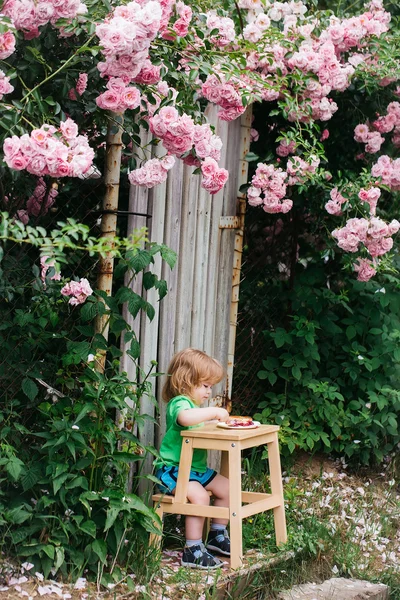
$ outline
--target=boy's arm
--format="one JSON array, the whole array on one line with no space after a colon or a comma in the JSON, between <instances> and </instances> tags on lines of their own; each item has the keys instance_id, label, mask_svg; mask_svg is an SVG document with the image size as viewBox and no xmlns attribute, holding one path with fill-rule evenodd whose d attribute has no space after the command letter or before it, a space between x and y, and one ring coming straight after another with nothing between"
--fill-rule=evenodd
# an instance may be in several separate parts
<instances>
[{"instance_id":1,"label":"boy's arm","mask_svg":"<svg viewBox=\"0 0 400 600\"><path fill-rule=\"evenodd\" d=\"M216 419L220 421L227 421L229 417L229 413L225 409L217 407L207 407L203 408L198 408L186 409L182 410L178 413L177 420L178 424L184 427L187 427L199 424L199 423Z\"/></svg>"}]
</instances>

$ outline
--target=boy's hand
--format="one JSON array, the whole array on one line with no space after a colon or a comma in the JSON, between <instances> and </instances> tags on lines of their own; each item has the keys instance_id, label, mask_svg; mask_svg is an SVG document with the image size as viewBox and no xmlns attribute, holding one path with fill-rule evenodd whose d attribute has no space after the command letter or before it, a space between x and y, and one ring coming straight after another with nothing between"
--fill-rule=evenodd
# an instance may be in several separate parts
<instances>
[{"instance_id":1,"label":"boy's hand","mask_svg":"<svg viewBox=\"0 0 400 600\"><path fill-rule=\"evenodd\" d=\"M219 421L226 422L229 418L229 414L227 410L223 408L218 408L218 407L214 410L216 410L215 417L213 417Z\"/></svg>"}]
</instances>

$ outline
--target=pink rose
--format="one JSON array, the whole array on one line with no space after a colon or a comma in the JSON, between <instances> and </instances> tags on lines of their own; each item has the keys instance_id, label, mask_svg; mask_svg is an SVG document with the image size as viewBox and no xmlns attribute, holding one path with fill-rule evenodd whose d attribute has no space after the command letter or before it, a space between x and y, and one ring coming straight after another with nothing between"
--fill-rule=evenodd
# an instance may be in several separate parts
<instances>
[{"instance_id":1,"label":"pink rose","mask_svg":"<svg viewBox=\"0 0 400 600\"><path fill-rule=\"evenodd\" d=\"M10 168L16 170L21 170L25 169L28 164L29 160L26 157L19 153L17 153L10 157L5 156L5 161L9 167Z\"/></svg>"},{"instance_id":2,"label":"pink rose","mask_svg":"<svg viewBox=\"0 0 400 600\"><path fill-rule=\"evenodd\" d=\"M101 108L107 110L115 111L116 112L120 110L122 105L122 100L121 95L117 92L113 90L107 90L102 94L96 98L96 102L100 109Z\"/></svg>"},{"instance_id":3,"label":"pink rose","mask_svg":"<svg viewBox=\"0 0 400 600\"><path fill-rule=\"evenodd\" d=\"M78 133L78 127L76 123L71 119L67 118L65 122L61 122L60 125L60 129L63 135L66 140L71 140L77 137Z\"/></svg>"},{"instance_id":4,"label":"pink rose","mask_svg":"<svg viewBox=\"0 0 400 600\"><path fill-rule=\"evenodd\" d=\"M214 159L210 158L205 158L201 165L201 170L204 177L210 177L217 173L218 169L219 169L218 164Z\"/></svg>"}]
</instances>

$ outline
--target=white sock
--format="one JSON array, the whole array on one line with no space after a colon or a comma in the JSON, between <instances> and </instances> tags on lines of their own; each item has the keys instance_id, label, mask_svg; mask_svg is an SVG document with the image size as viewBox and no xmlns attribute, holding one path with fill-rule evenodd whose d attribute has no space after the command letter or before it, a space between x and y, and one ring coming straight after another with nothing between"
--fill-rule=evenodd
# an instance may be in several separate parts
<instances>
[{"instance_id":1,"label":"white sock","mask_svg":"<svg viewBox=\"0 0 400 600\"><path fill-rule=\"evenodd\" d=\"M197 540L189 540L187 539L185 544L188 548L189 547L201 544L202 543L202 539L201 538Z\"/></svg>"},{"instance_id":2,"label":"white sock","mask_svg":"<svg viewBox=\"0 0 400 600\"><path fill-rule=\"evenodd\" d=\"M226 525L221 524L217 523L211 523L210 527L210 531L222 531L226 529Z\"/></svg>"}]
</instances>

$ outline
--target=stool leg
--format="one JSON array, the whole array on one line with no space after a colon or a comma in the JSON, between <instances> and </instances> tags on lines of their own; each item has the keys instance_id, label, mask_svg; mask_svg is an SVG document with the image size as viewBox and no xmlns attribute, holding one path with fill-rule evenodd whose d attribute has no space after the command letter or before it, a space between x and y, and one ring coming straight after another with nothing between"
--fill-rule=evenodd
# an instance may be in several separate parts
<instances>
[{"instance_id":1,"label":"stool leg","mask_svg":"<svg viewBox=\"0 0 400 600\"><path fill-rule=\"evenodd\" d=\"M151 533L149 539L149 546L154 548L157 549L161 549L162 534L159 534ZM163 513L164 515L163 507L162 503L158 502L157 501L154 505L154 509L157 515L160 517L161 521L161 527L163 527Z\"/></svg>"},{"instance_id":2,"label":"stool leg","mask_svg":"<svg viewBox=\"0 0 400 600\"><path fill-rule=\"evenodd\" d=\"M192 438L185 438L184 436L183 440L179 466L177 483L175 497L175 503L187 503L187 491L189 480L193 454L193 442Z\"/></svg>"},{"instance_id":3,"label":"stool leg","mask_svg":"<svg viewBox=\"0 0 400 600\"><path fill-rule=\"evenodd\" d=\"M283 490L281 468L279 446L277 432L274 437L274 441L268 444L268 457L270 474L271 488L272 494L280 499L281 504L277 507L273 509L276 540L277 545L287 542L287 534Z\"/></svg>"},{"instance_id":4,"label":"stool leg","mask_svg":"<svg viewBox=\"0 0 400 600\"><path fill-rule=\"evenodd\" d=\"M236 442L235 446L229 449L229 502L231 550L231 568L235 569L242 566L243 549L242 536L242 518L241 514L242 504L241 475L241 453L240 442Z\"/></svg>"}]
</instances>

